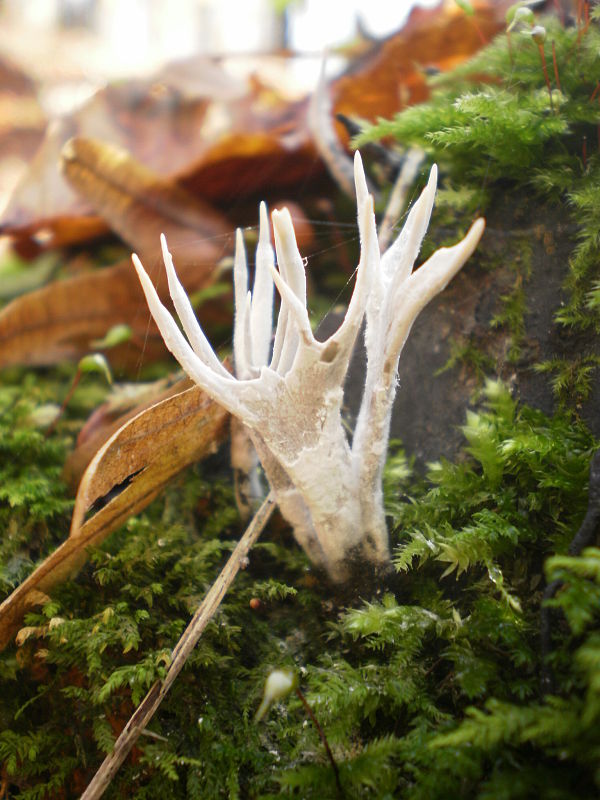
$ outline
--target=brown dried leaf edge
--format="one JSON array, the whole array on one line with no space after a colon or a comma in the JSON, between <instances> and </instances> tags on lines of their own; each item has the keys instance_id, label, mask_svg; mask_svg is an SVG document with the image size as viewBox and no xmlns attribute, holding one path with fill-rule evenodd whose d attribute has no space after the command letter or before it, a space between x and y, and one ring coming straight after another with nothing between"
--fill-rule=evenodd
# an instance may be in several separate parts
<instances>
[{"instance_id":1,"label":"brown dried leaf edge","mask_svg":"<svg viewBox=\"0 0 600 800\"><path fill-rule=\"evenodd\" d=\"M69 538L54 551L0 606L0 651L6 647L19 629L24 615L43 600L46 593L77 571L86 561L89 548L98 546L118 527L149 504L179 470L215 451L228 435L228 413L210 399L196 386L146 409L121 427L97 453L84 474L76 498ZM86 520L86 514L94 503L118 487L120 492Z\"/></svg>"}]
</instances>

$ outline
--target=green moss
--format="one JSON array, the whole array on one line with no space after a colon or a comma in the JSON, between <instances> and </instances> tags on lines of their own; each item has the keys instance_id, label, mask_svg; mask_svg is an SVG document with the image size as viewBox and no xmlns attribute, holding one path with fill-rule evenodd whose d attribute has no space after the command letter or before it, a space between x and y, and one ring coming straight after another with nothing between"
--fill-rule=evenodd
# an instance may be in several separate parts
<instances>
[{"instance_id":1,"label":"green moss","mask_svg":"<svg viewBox=\"0 0 600 800\"><path fill-rule=\"evenodd\" d=\"M494 362L491 356L487 354L474 342L472 337L469 338L451 339L449 345L450 352L448 360L436 374L436 376L450 370L460 364L465 367L476 376L479 383L482 383L486 375L490 373L494 367Z\"/></svg>"},{"instance_id":2,"label":"green moss","mask_svg":"<svg viewBox=\"0 0 600 800\"><path fill-rule=\"evenodd\" d=\"M43 432L32 425L36 412L50 400L51 392L30 375L24 378L20 373L13 373L12 378L9 374L0 389L0 526L2 533L0 544L0 596L7 594L28 574L36 560L58 541L55 530L68 526L69 513L72 506L60 477L66 451L64 442L45 438Z\"/></svg>"},{"instance_id":3,"label":"green moss","mask_svg":"<svg viewBox=\"0 0 600 800\"><path fill-rule=\"evenodd\" d=\"M551 383L553 392L560 405L564 408L574 405L577 407L590 398L592 387L592 376L600 364L600 356L593 354L568 359L556 358L545 361L535 365L536 371L552 375Z\"/></svg>"},{"instance_id":4,"label":"green moss","mask_svg":"<svg viewBox=\"0 0 600 800\"><path fill-rule=\"evenodd\" d=\"M542 20L548 31L545 46L546 60L552 71L552 44L555 49L560 92L554 74L551 105L537 48L528 35L512 33L510 41L502 34L469 63L432 81L434 92L430 102L407 109L392 120L382 120L363 131L356 144L392 136L405 146L418 145L441 165L449 185L439 194L440 221L448 221L448 211L458 220L470 218L476 208L484 211L499 192L536 194L543 218L543 203L562 203L577 229L577 244L572 253L566 283L568 302L555 313L559 324L580 329L600 326L596 265L600 254L600 161L597 150L600 104L595 96L597 55L600 44L597 8L590 27L584 35L575 27L565 28L554 18Z\"/></svg>"}]
</instances>

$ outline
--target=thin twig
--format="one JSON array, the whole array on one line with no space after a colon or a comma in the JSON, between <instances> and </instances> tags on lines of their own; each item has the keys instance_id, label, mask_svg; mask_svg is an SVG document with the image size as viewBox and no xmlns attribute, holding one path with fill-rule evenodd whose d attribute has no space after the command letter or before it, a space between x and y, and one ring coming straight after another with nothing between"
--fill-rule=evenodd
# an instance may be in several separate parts
<instances>
[{"instance_id":1,"label":"thin twig","mask_svg":"<svg viewBox=\"0 0 600 800\"><path fill-rule=\"evenodd\" d=\"M354 170L352 161L339 141L335 129L332 117L332 109L326 77L325 70L327 56L325 52L323 57L320 74L316 89L310 100L307 117L307 123L315 145L330 174L343 192L350 197L354 197Z\"/></svg>"},{"instance_id":2,"label":"thin twig","mask_svg":"<svg viewBox=\"0 0 600 800\"><path fill-rule=\"evenodd\" d=\"M394 226L406 205L406 198L408 190L413 183L419 168L423 161L425 154L420 148L411 148L406 155L397 179L390 195L384 217L381 223L379 233L379 240L381 253L386 251L392 238Z\"/></svg>"},{"instance_id":3,"label":"thin twig","mask_svg":"<svg viewBox=\"0 0 600 800\"><path fill-rule=\"evenodd\" d=\"M568 550L568 554L572 556L579 555L585 547L589 546L593 543L598 527L600 520L600 449L594 453L591 460L590 469L588 499L588 508L582 524L570 543Z\"/></svg>"},{"instance_id":4,"label":"thin twig","mask_svg":"<svg viewBox=\"0 0 600 800\"><path fill-rule=\"evenodd\" d=\"M341 798L345 797L339 774L339 770L325 734L312 709L301 690L297 686L295 691L304 708L314 725L324 746L334 772L336 785L338 794Z\"/></svg>"},{"instance_id":5,"label":"thin twig","mask_svg":"<svg viewBox=\"0 0 600 800\"><path fill-rule=\"evenodd\" d=\"M172 652L171 662L164 681L156 681L127 723L115 743L114 749L105 759L87 788L81 796L81 800L96 800L102 796L142 732L147 726L187 660L209 622L213 617L239 570L243 565L249 551L260 535L274 510L275 502L274 496L271 491L255 515L220 574L213 584Z\"/></svg>"}]
</instances>

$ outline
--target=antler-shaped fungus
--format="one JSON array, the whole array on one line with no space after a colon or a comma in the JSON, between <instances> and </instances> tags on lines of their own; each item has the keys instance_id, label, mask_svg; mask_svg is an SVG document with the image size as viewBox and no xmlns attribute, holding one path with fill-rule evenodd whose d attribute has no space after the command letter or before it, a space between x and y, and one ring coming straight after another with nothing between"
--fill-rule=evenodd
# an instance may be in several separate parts
<instances>
[{"instance_id":1,"label":"antler-shaped fungus","mask_svg":"<svg viewBox=\"0 0 600 800\"><path fill-rule=\"evenodd\" d=\"M417 272L411 272L431 216L437 181L437 167L432 168L428 182L395 243L380 257L372 199L369 194L359 153L355 155L355 178L361 253L354 292L341 327L323 343L313 337L306 306L306 276L288 209L272 212L278 270L275 265L265 204L260 206L260 229L253 289L250 293L242 231L237 231L234 271L235 298L234 343L235 378L222 366L198 324L189 301L177 278L164 236L161 241L171 296L188 340L162 304L137 255L132 257L151 311L166 344L189 376L247 427L281 511L293 527L296 538L314 563L324 568L336 583L347 579L352 561L359 559L381 569L389 564L389 550L381 484L400 354L414 320L426 304L442 290L472 254L484 230L484 219L477 219L463 240L451 248L440 248ZM352 444L348 443L341 416L344 382L354 344L366 314L367 379ZM272 329L273 283L281 296L272 354L269 360Z\"/></svg>"}]
</instances>

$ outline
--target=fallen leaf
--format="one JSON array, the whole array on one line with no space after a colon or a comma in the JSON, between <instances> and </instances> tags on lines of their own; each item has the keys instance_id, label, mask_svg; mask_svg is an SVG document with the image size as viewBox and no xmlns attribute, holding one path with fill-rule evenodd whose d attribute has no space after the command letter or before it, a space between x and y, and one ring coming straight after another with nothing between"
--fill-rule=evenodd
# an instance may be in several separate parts
<instances>
[{"instance_id":1,"label":"fallen leaf","mask_svg":"<svg viewBox=\"0 0 600 800\"><path fill-rule=\"evenodd\" d=\"M147 504L149 493L154 498L172 476L189 464L217 450L227 435L229 414L206 396L197 386L193 386L148 408L127 422L108 440L91 461L79 485L71 524L70 537L79 537L99 528L100 521L102 529L115 517L115 513L125 513L125 519ZM115 498L127 493L129 506L135 506L137 510L128 512L127 505L121 503L115 508L112 500L86 522L85 515L96 502L131 478L130 484Z\"/></svg>"},{"instance_id":2,"label":"fallen leaf","mask_svg":"<svg viewBox=\"0 0 600 800\"><path fill-rule=\"evenodd\" d=\"M61 280L17 298L0 311L0 367L12 365L48 365L64 359L77 359L93 350L93 340L102 339L111 328L118 324L127 324L132 330L132 340L106 352L113 365L132 367L139 365L142 352L146 363L165 354L164 344L151 318L132 263L128 259L111 267L92 271ZM225 226L216 221L219 226L210 236L208 226L204 227L204 235L176 223L163 220L180 278L189 295L212 284L217 263L232 247L234 233L224 234ZM156 283L156 288L163 300L168 298L167 282L160 252L159 229L151 249L152 237L147 238L136 228L146 250L141 251L145 263ZM139 225L146 219L155 224L158 219L140 205L130 208L132 214L140 212Z\"/></svg>"},{"instance_id":3,"label":"fallen leaf","mask_svg":"<svg viewBox=\"0 0 600 800\"><path fill-rule=\"evenodd\" d=\"M154 257L158 251L160 234L165 233L171 249L177 256L179 270L185 260L197 264L201 240L223 238L231 233L231 226L223 216L170 180L165 179L137 161L125 151L107 143L89 139L74 138L67 142L62 152L62 170L68 181L118 235L145 259ZM215 245L215 251L223 251L222 242Z\"/></svg>"},{"instance_id":4,"label":"fallen leaf","mask_svg":"<svg viewBox=\"0 0 600 800\"><path fill-rule=\"evenodd\" d=\"M85 471L92 459L110 437L130 420L147 409L192 387L192 381L186 377L180 378L173 382L168 379L161 379L149 384L130 384L117 390L110 398L93 412L78 435L76 446L67 459L63 471L63 478L75 493Z\"/></svg>"},{"instance_id":5,"label":"fallen leaf","mask_svg":"<svg viewBox=\"0 0 600 800\"><path fill-rule=\"evenodd\" d=\"M0 366L20 365L49 365L64 359L76 359L89 352L92 340L102 338L110 328L119 323L129 323L134 333L131 341L111 351L113 363L135 364L142 351L156 355L165 351L158 332L148 321L142 293L130 262L126 261L109 268L61 280L17 298L0 311Z\"/></svg>"},{"instance_id":6,"label":"fallen leaf","mask_svg":"<svg viewBox=\"0 0 600 800\"><path fill-rule=\"evenodd\" d=\"M258 80L235 78L224 69L199 58L196 65L194 94L190 94L190 70L183 82L171 67L153 81L131 81L109 86L96 94L74 114L49 125L43 142L23 180L13 194L0 220L0 231L11 235L22 249L30 239L42 239L45 247L54 247L85 240L86 236L106 232L108 226L97 216L91 216L92 206L73 191L59 170L60 155L66 142L73 137L97 139L126 151L137 161L163 178L177 180L197 197L226 203L231 199L255 194L267 188L292 186L312 170L319 172L309 134L302 122L304 103L291 102L278 91Z\"/></svg>"},{"instance_id":7,"label":"fallen leaf","mask_svg":"<svg viewBox=\"0 0 600 800\"><path fill-rule=\"evenodd\" d=\"M305 124L307 102L294 106L300 118L292 124L292 120L282 122L281 127L252 134L226 136L184 172L176 176L179 183L191 192L215 202L230 204L249 197L271 198L275 190L280 192L316 181L323 173L323 168Z\"/></svg>"},{"instance_id":8,"label":"fallen leaf","mask_svg":"<svg viewBox=\"0 0 600 800\"><path fill-rule=\"evenodd\" d=\"M0 650L6 647L19 629L22 619L29 609L39 603L40 593L49 593L52 588L78 571L86 560L88 549L99 545L131 516L138 513L152 501L175 475L188 465L214 452L227 437L229 414L194 386L157 404L137 415L118 430L97 453L85 472L76 498L69 538L54 551L0 606ZM86 520L86 514L101 500L108 501Z\"/></svg>"},{"instance_id":9,"label":"fallen leaf","mask_svg":"<svg viewBox=\"0 0 600 800\"><path fill-rule=\"evenodd\" d=\"M425 70L431 67L445 71L466 60L483 46L479 33L487 43L497 34L506 28L505 13L513 0L474 0L474 17L468 17L453 0L431 8L414 7L401 30L373 44L370 50L363 54L331 85L333 113L375 121L378 117L389 118L407 106L426 100L429 95ZM335 126L339 137L344 141L349 137L341 124Z\"/></svg>"}]
</instances>

